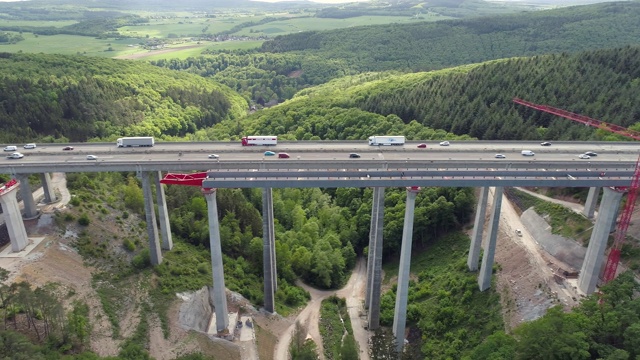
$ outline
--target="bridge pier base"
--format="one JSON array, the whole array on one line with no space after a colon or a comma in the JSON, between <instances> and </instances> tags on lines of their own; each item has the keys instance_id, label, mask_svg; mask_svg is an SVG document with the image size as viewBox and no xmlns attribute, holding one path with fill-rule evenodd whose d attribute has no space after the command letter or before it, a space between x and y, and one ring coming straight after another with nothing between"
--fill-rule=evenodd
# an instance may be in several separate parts
<instances>
[{"instance_id":1,"label":"bridge pier base","mask_svg":"<svg viewBox=\"0 0 640 360\"><path fill-rule=\"evenodd\" d=\"M489 187L486 186L481 188L476 211L473 231L472 234L469 252L467 264L470 271L478 271L479 255L481 246L485 220L488 197Z\"/></svg>"},{"instance_id":2,"label":"bridge pier base","mask_svg":"<svg viewBox=\"0 0 640 360\"><path fill-rule=\"evenodd\" d=\"M491 284L492 274L497 238L503 193L503 187L494 187L493 206L488 231L488 239L483 256L478 279L478 283L480 291L484 291L490 288Z\"/></svg>"},{"instance_id":3,"label":"bridge pier base","mask_svg":"<svg viewBox=\"0 0 640 360\"><path fill-rule=\"evenodd\" d=\"M393 333L396 340L396 348L398 353L402 352L404 345L407 310L408 292L410 269L411 253L413 230L415 202L419 190L407 189L407 197L403 231L400 260L398 276L398 283L396 293L396 299L394 315L393 329Z\"/></svg>"},{"instance_id":4,"label":"bridge pier base","mask_svg":"<svg viewBox=\"0 0 640 360\"><path fill-rule=\"evenodd\" d=\"M578 279L578 288L584 293L588 295L594 292L596 288L602 266L608 238L613 224L614 226L623 193L608 187L604 187L602 200L600 205L597 219L594 226L587 250Z\"/></svg>"},{"instance_id":5,"label":"bridge pier base","mask_svg":"<svg viewBox=\"0 0 640 360\"><path fill-rule=\"evenodd\" d=\"M598 197L601 187L590 187L586 201L583 213L588 219L594 219L595 210L598 199Z\"/></svg>"},{"instance_id":6,"label":"bridge pier base","mask_svg":"<svg viewBox=\"0 0 640 360\"><path fill-rule=\"evenodd\" d=\"M36 218L39 214L35 202L31 188L29 182L29 174L17 174L16 177L20 184L19 188L24 207L24 219L31 219Z\"/></svg>"},{"instance_id":7,"label":"bridge pier base","mask_svg":"<svg viewBox=\"0 0 640 360\"><path fill-rule=\"evenodd\" d=\"M216 319L216 329L218 333L228 328L229 323L225 283L224 280L224 273L219 226L218 214L216 196L216 189L203 189L202 191L206 198L208 209L209 232L210 238L210 249L212 265L213 283L213 301L215 309Z\"/></svg>"},{"instance_id":8,"label":"bridge pier base","mask_svg":"<svg viewBox=\"0 0 640 360\"><path fill-rule=\"evenodd\" d=\"M156 223L154 204L150 182L149 172L141 172L140 176L142 184L145 209L145 217L149 241L150 259L152 265L159 265L162 261L162 255Z\"/></svg>"},{"instance_id":9,"label":"bridge pier base","mask_svg":"<svg viewBox=\"0 0 640 360\"><path fill-rule=\"evenodd\" d=\"M19 183L14 181L9 181L0 188L0 203L2 207L6 226L9 234L12 252L19 252L25 249L28 244L28 238L16 196L19 185Z\"/></svg>"},{"instance_id":10,"label":"bridge pier base","mask_svg":"<svg viewBox=\"0 0 640 360\"><path fill-rule=\"evenodd\" d=\"M383 239L384 198L385 187L375 187L373 194L372 217L371 221L372 225L369 246L369 255L367 279L367 291L364 297L368 297L368 301L364 300L368 305L367 319L369 330L374 330L379 327L380 315L381 293L381 278L382 274L381 267L382 261Z\"/></svg>"},{"instance_id":11,"label":"bridge pier base","mask_svg":"<svg viewBox=\"0 0 640 360\"><path fill-rule=\"evenodd\" d=\"M164 250L171 250L173 246L172 237L169 218L167 209L166 200L163 184L159 182L162 178L162 175L160 171L153 173L154 180L156 189L156 194L158 209L158 213L160 228L160 232L162 240L162 244L161 248Z\"/></svg>"},{"instance_id":12,"label":"bridge pier base","mask_svg":"<svg viewBox=\"0 0 640 360\"><path fill-rule=\"evenodd\" d=\"M50 173L42 173L41 178L44 196L44 202L48 204L54 203L58 201L53 186L52 186Z\"/></svg>"},{"instance_id":13,"label":"bridge pier base","mask_svg":"<svg viewBox=\"0 0 640 360\"><path fill-rule=\"evenodd\" d=\"M275 313L275 292L277 288L277 270L276 266L275 237L273 205L272 192L272 188L263 188L263 261L264 283L264 306L265 310L271 313Z\"/></svg>"}]
</instances>

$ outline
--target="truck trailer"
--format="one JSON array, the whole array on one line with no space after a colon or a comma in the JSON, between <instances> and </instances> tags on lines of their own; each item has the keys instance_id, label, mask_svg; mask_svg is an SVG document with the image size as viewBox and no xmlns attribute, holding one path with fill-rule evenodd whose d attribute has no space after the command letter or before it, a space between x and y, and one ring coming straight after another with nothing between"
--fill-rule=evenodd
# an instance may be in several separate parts
<instances>
[{"instance_id":1,"label":"truck trailer","mask_svg":"<svg viewBox=\"0 0 640 360\"><path fill-rule=\"evenodd\" d=\"M405 137L403 136L372 136L368 137L369 145L377 145L375 146L384 145L404 145L405 143Z\"/></svg>"},{"instance_id":2,"label":"truck trailer","mask_svg":"<svg viewBox=\"0 0 640 360\"><path fill-rule=\"evenodd\" d=\"M154 137L126 137L122 138L117 138L117 147L149 147L154 146Z\"/></svg>"},{"instance_id":3,"label":"truck trailer","mask_svg":"<svg viewBox=\"0 0 640 360\"><path fill-rule=\"evenodd\" d=\"M277 145L277 136L245 136L247 137L242 137L241 142L242 140L242 146L260 146Z\"/></svg>"}]
</instances>

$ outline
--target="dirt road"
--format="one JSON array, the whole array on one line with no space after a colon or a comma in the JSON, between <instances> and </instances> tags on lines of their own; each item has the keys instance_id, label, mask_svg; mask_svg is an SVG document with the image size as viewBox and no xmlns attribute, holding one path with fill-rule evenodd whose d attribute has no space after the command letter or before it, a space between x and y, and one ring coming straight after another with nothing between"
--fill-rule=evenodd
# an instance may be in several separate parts
<instances>
[{"instance_id":1,"label":"dirt road","mask_svg":"<svg viewBox=\"0 0 640 360\"><path fill-rule=\"evenodd\" d=\"M369 360L368 351L368 332L362 327L359 315L360 308L364 300L364 285L366 281L366 268L364 259L359 259L345 287L337 291L332 290L328 291L319 290L308 286L302 283L297 284L310 293L311 299L306 307L299 313L294 322L280 337L274 351L274 359L283 360L288 358L288 350L295 327L295 322L299 322L303 325L308 328L308 335L316 343L320 359L325 360L322 339L319 329L319 321L321 302L326 298L332 295L336 294L341 297L345 297L354 333L355 338L361 348L360 359Z\"/></svg>"},{"instance_id":2,"label":"dirt road","mask_svg":"<svg viewBox=\"0 0 640 360\"><path fill-rule=\"evenodd\" d=\"M533 320L543 315L556 301L555 296L565 305L572 306L576 304L571 293L564 286L560 285L553 280L554 266L553 258L544 251L526 229L513 206L503 194L500 222L500 231L496 253L496 262L500 264L502 268L498 273L498 287L503 296L508 293L513 297L515 307L512 321L505 319L511 329L522 322ZM489 204L493 201L493 188L489 193ZM522 236L516 236L515 229L522 229Z\"/></svg>"}]
</instances>

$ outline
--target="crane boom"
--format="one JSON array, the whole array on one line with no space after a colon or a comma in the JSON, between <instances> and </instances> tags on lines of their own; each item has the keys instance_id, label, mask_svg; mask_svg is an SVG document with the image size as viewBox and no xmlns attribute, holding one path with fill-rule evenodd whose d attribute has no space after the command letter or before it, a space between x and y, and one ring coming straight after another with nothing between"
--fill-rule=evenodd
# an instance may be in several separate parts
<instances>
[{"instance_id":1,"label":"crane boom","mask_svg":"<svg viewBox=\"0 0 640 360\"><path fill-rule=\"evenodd\" d=\"M637 140L640 140L640 132L628 129L615 124L608 123L575 113L545 105L536 104L517 98L513 98L513 102L538 110L560 116L568 119L577 122L590 126Z\"/></svg>"},{"instance_id":2,"label":"crane boom","mask_svg":"<svg viewBox=\"0 0 640 360\"><path fill-rule=\"evenodd\" d=\"M635 206L638 190L640 186L640 156L638 157L635 169L631 184L628 188L617 188L614 190L621 191L628 190L628 197L614 238L614 242L609 254L605 268L603 279L605 283L609 282L615 278L622 248ZM551 106L532 103L518 98L513 98L513 102L538 110L556 115L580 123L640 141L640 132L632 130L613 124L608 123L585 116L560 109Z\"/></svg>"}]
</instances>

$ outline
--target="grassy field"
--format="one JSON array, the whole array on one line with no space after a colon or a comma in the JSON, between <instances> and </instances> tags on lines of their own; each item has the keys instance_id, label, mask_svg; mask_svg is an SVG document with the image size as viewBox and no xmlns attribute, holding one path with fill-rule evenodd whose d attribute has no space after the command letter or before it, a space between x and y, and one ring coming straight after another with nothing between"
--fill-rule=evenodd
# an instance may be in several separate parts
<instances>
[{"instance_id":1,"label":"grassy field","mask_svg":"<svg viewBox=\"0 0 640 360\"><path fill-rule=\"evenodd\" d=\"M387 16L363 16L344 19L336 19L308 17L293 18L286 20L281 20L245 28L235 33L236 35L251 36L263 35L270 36L282 35L297 32L315 30L327 30L357 26L387 24L392 23L407 23L432 19L426 16L424 20L411 17ZM432 21L446 19L446 17L438 16L434 16Z\"/></svg>"},{"instance_id":2,"label":"grassy field","mask_svg":"<svg viewBox=\"0 0 640 360\"><path fill-rule=\"evenodd\" d=\"M108 57L114 57L129 49L129 45L133 45L139 43L140 39L124 39L120 40L110 39L97 39L92 37L69 35L56 35L46 36L42 35L38 36L31 33L23 33L24 40L14 44L6 44L0 45L0 52L4 52L47 53L63 54L67 55L80 54L89 56ZM108 51L110 47L114 51Z\"/></svg>"},{"instance_id":3,"label":"grassy field","mask_svg":"<svg viewBox=\"0 0 640 360\"><path fill-rule=\"evenodd\" d=\"M51 27L58 28L70 25L77 23L77 21L70 20L68 21L38 21L22 20L18 20L2 19L2 26L21 26L44 27Z\"/></svg>"}]
</instances>

